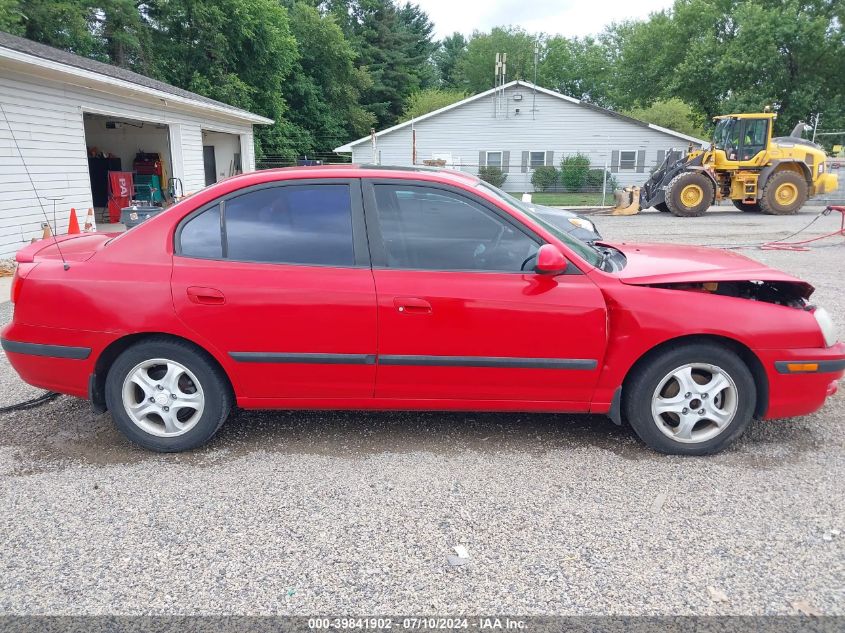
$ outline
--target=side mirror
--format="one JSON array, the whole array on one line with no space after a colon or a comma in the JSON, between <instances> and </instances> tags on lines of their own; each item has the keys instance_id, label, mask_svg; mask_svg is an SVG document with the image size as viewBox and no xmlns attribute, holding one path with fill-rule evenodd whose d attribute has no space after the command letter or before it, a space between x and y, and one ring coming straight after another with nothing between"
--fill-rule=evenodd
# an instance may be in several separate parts
<instances>
[{"instance_id":1,"label":"side mirror","mask_svg":"<svg viewBox=\"0 0 845 633\"><path fill-rule=\"evenodd\" d=\"M563 273L566 270L568 263L565 257L557 247L551 244L546 244L541 246L537 254L537 262L535 266L535 271L539 274L554 275Z\"/></svg>"}]
</instances>

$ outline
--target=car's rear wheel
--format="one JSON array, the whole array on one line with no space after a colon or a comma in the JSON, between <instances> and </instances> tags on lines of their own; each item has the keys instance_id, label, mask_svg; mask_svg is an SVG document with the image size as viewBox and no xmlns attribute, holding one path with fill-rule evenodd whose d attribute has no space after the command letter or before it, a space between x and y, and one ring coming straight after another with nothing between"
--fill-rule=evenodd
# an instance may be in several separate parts
<instances>
[{"instance_id":1,"label":"car's rear wheel","mask_svg":"<svg viewBox=\"0 0 845 633\"><path fill-rule=\"evenodd\" d=\"M664 453L682 455L700 455L718 452L742 435L752 418L756 402L756 387L750 371L743 361L733 351L716 344L696 343L669 347L656 354L635 370L623 389L626 418L640 438L651 448Z\"/></svg>"},{"instance_id":2,"label":"car's rear wheel","mask_svg":"<svg viewBox=\"0 0 845 633\"><path fill-rule=\"evenodd\" d=\"M230 412L232 405L231 389L221 371L209 357L189 344L179 341L158 338L143 341L125 350L113 363L106 378L106 401L118 428L129 440L148 449L163 452L175 452L193 449L205 443L215 434Z\"/></svg>"}]
</instances>

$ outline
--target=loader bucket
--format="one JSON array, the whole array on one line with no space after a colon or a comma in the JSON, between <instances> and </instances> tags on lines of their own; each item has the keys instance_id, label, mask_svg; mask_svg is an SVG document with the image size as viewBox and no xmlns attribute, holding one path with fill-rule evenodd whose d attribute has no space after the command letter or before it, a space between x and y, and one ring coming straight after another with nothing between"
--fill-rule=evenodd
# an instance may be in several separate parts
<instances>
[{"instance_id":1,"label":"loader bucket","mask_svg":"<svg viewBox=\"0 0 845 633\"><path fill-rule=\"evenodd\" d=\"M623 189L614 191L615 205L611 210L610 215L621 216L633 215L640 212L640 188L636 186L631 186Z\"/></svg>"}]
</instances>

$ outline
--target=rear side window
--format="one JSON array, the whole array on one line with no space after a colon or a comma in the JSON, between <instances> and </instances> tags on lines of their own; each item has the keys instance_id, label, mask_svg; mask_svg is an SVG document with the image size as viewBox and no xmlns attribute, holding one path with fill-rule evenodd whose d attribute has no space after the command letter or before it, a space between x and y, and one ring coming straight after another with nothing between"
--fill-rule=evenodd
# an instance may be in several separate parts
<instances>
[{"instance_id":1,"label":"rear side window","mask_svg":"<svg viewBox=\"0 0 845 633\"><path fill-rule=\"evenodd\" d=\"M317 184L280 186L252 190L228 199L196 216L183 225L180 238L180 254L191 257L257 262L339 266L354 266L351 193L348 184Z\"/></svg>"},{"instance_id":2,"label":"rear side window","mask_svg":"<svg viewBox=\"0 0 845 633\"><path fill-rule=\"evenodd\" d=\"M188 221L181 230L181 254L190 257L196 257L216 259L222 258L222 247L220 213L220 205L216 204Z\"/></svg>"},{"instance_id":3,"label":"rear side window","mask_svg":"<svg viewBox=\"0 0 845 633\"><path fill-rule=\"evenodd\" d=\"M225 201L224 209L228 259L278 263L348 266L354 265L351 200L349 186L343 185L311 185L274 187L255 190Z\"/></svg>"}]
</instances>

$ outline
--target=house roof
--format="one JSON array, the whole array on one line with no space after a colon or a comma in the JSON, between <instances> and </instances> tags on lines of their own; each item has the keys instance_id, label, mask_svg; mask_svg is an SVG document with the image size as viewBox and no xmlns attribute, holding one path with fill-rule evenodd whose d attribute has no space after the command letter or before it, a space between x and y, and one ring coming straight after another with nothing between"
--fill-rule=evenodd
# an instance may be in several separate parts
<instances>
[{"instance_id":1,"label":"house roof","mask_svg":"<svg viewBox=\"0 0 845 633\"><path fill-rule=\"evenodd\" d=\"M0 58L27 63L71 75L81 76L113 85L131 88L148 96L166 98L175 103L182 103L230 117L260 124L272 124L274 120L226 104L119 67L94 60L0 31Z\"/></svg>"},{"instance_id":2,"label":"house roof","mask_svg":"<svg viewBox=\"0 0 845 633\"><path fill-rule=\"evenodd\" d=\"M639 126L657 131L691 142L702 145L708 142L676 131L642 121L596 105L563 94L522 80L515 80L504 84L503 89L519 86L545 94L582 107L588 108L606 115L626 121ZM469 97L411 120L387 128L376 133L376 138L419 122L436 116L469 103L491 95L495 92L496 87ZM353 146L370 141L371 137L366 136L334 149L338 153L350 153Z\"/></svg>"}]
</instances>

